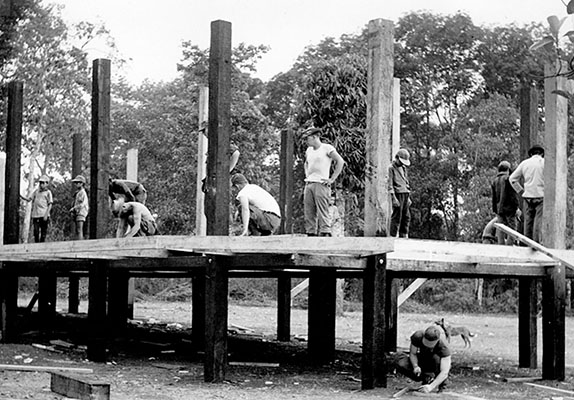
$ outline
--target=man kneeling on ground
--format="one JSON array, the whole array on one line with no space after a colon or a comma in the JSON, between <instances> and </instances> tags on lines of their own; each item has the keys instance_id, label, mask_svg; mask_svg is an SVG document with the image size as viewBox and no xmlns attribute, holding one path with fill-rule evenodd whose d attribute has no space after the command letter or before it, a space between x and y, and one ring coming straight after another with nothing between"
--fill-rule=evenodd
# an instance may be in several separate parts
<instances>
[{"instance_id":1,"label":"man kneeling on ground","mask_svg":"<svg viewBox=\"0 0 574 400\"><path fill-rule=\"evenodd\" d=\"M281 221L280 207L271 194L259 186L248 182L244 175L240 174L235 174L231 179L232 185L236 187L239 191L236 198L239 202L243 228L240 236L252 235L257 236L266 236L276 233Z\"/></svg>"},{"instance_id":2,"label":"man kneeling on ground","mask_svg":"<svg viewBox=\"0 0 574 400\"><path fill-rule=\"evenodd\" d=\"M411 335L410 354L401 353L397 355L396 366L397 370L407 376L416 381L423 382L419 391L429 393L438 388L438 392L444 390L451 366L451 351L445 338L441 336L440 330L435 326L430 326L425 330L418 330Z\"/></svg>"}]
</instances>

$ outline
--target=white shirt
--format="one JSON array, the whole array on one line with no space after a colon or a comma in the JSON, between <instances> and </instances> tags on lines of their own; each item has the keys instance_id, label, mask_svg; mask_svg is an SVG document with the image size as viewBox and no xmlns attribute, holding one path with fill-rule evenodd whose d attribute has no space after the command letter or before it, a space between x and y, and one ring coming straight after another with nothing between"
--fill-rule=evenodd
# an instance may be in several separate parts
<instances>
[{"instance_id":1,"label":"white shirt","mask_svg":"<svg viewBox=\"0 0 574 400\"><path fill-rule=\"evenodd\" d=\"M327 179L329 179L330 173L330 168L333 160L330 156L332 152L336 151L332 145L324 143L322 143L316 151L313 147L308 147L306 151L306 162L307 166L306 171L306 182L322 182Z\"/></svg>"},{"instance_id":2,"label":"white shirt","mask_svg":"<svg viewBox=\"0 0 574 400\"><path fill-rule=\"evenodd\" d=\"M524 191L522 195L523 198L540 198L544 197L544 158L537 154L536 154L521 162L514 172L509 176L509 181L518 194L523 189L519 181L522 176L524 179Z\"/></svg>"},{"instance_id":3,"label":"white shirt","mask_svg":"<svg viewBox=\"0 0 574 400\"><path fill-rule=\"evenodd\" d=\"M278 216L281 216L280 208L277 202L270 193L265 190L259 186L254 184L247 184L240 190L236 198L238 201L242 197L247 197L249 205L255 206L261 210L274 213Z\"/></svg>"}]
</instances>

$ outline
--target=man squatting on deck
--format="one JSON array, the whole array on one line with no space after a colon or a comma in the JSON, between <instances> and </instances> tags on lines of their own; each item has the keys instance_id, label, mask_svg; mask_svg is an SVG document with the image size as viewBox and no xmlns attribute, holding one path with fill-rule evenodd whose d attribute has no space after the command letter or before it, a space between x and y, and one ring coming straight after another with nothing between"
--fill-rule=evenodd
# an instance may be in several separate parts
<instances>
[{"instance_id":1,"label":"man squatting on deck","mask_svg":"<svg viewBox=\"0 0 574 400\"><path fill-rule=\"evenodd\" d=\"M270 193L259 186L254 184L250 184L243 174L234 174L231 179L231 184L239 190L236 198L239 203L240 213L243 227L240 236L245 236L249 235L258 236L267 236L276 233L281 221L281 215L280 208L277 202Z\"/></svg>"}]
</instances>

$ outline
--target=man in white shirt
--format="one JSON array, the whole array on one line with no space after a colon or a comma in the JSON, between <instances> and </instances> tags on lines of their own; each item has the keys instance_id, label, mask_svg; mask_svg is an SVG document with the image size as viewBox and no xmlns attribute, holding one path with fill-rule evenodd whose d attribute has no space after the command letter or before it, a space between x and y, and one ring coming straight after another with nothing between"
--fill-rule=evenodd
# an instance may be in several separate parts
<instances>
[{"instance_id":1,"label":"man in white shirt","mask_svg":"<svg viewBox=\"0 0 574 400\"><path fill-rule=\"evenodd\" d=\"M331 186L336 180L341 172L344 165L344 161L333 145L320 142L320 129L316 128L310 128L303 132L302 137L307 143L308 147L305 154L306 155L304 167L305 171L304 207L305 221L305 229L308 236L331 236L331 224L329 210L331 199ZM331 166L334 161L334 169L332 175L330 172Z\"/></svg>"},{"instance_id":2,"label":"man in white shirt","mask_svg":"<svg viewBox=\"0 0 574 400\"><path fill-rule=\"evenodd\" d=\"M241 211L241 217L243 228L240 236L245 236L249 235L258 236L266 236L274 234L279 227L281 220L281 215L280 208L278 204L271 194L259 186L254 184L250 184L243 174L236 174L231 177L231 182L239 191L236 198L239 202Z\"/></svg>"},{"instance_id":3,"label":"man in white shirt","mask_svg":"<svg viewBox=\"0 0 574 400\"><path fill-rule=\"evenodd\" d=\"M521 162L514 172L509 176L509 182L518 194L521 195L525 202L524 219L524 235L532 239L537 242L540 242L540 238L543 214L544 182L544 148L539 145L533 145L528 152L529 158ZM524 181L524 188L520 182L522 178Z\"/></svg>"}]
</instances>

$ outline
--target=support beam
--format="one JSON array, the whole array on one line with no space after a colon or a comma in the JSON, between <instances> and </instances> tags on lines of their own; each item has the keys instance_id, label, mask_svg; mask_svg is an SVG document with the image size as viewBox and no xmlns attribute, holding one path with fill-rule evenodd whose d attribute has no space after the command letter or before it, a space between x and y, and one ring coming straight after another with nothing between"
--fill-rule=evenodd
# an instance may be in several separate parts
<instances>
[{"instance_id":1,"label":"support beam","mask_svg":"<svg viewBox=\"0 0 574 400\"><path fill-rule=\"evenodd\" d=\"M364 236L387 236L389 227L389 212L390 202L387 188L388 176L388 168L391 162L391 143L393 116L393 76L394 72L393 49L393 23L387 20L379 19L369 21L368 66L367 109L366 166L364 232Z\"/></svg>"},{"instance_id":2,"label":"support beam","mask_svg":"<svg viewBox=\"0 0 574 400\"><path fill-rule=\"evenodd\" d=\"M398 303L399 293L399 280L390 278L387 276L386 284L387 282L386 293L387 297L386 302L386 325L385 348L387 352L394 352L397 350L398 324L398 313L399 307Z\"/></svg>"},{"instance_id":3,"label":"support beam","mask_svg":"<svg viewBox=\"0 0 574 400\"><path fill-rule=\"evenodd\" d=\"M110 126L110 101L111 67L110 59L95 59L93 63L92 104L91 158L90 191L90 210L89 215L90 239L105 238L111 217L108 192L109 182L109 162L110 152L109 148Z\"/></svg>"},{"instance_id":4,"label":"support beam","mask_svg":"<svg viewBox=\"0 0 574 400\"><path fill-rule=\"evenodd\" d=\"M287 275L283 275L278 278L277 303L277 340L286 342L290 341L290 328L291 306L291 277Z\"/></svg>"},{"instance_id":5,"label":"support beam","mask_svg":"<svg viewBox=\"0 0 574 400\"><path fill-rule=\"evenodd\" d=\"M206 288L205 307L206 311L205 344L204 377L205 382L209 382L220 383L224 381L225 377L227 362L227 329L228 307L228 277L226 265L226 261L224 256L215 256L211 258L206 271Z\"/></svg>"},{"instance_id":6,"label":"support beam","mask_svg":"<svg viewBox=\"0 0 574 400\"><path fill-rule=\"evenodd\" d=\"M279 202L281 209L282 217L279 234L293 234L293 229L292 203L294 179L293 178L294 152L294 137L293 132L290 128L281 132L280 176L280 191Z\"/></svg>"},{"instance_id":7,"label":"support beam","mask_svg":"<svg viewBox=\"0 0 574 400\"><path fill-rule=\"evenodd\" d=\"M199 86L198 116L198 131L197 144L198 148L197 153L197 167L196 190L196 235L201 236L206 236L207 225L204 206L205 196L203 191L204 181L206 177L206 167L208 148L207 124L208 118L208 88L204 86Z\"/></svg>"},{"instance_id":8,"label":"support beam","mask_svg":"<svg viewBox=\"0 0 574 400\"><path fill-rule=\"evenodd\" d=\"M542 225L543 245L550 248L565 249L565 240L567 209L567 174L568 162L567 158L568 138L568 98L559 93L568 91L566 76L557 76L557 71L568 69L564 62L559 62L555 65L549 64L545 66L545 136L544 205ZM563 381L565 377L565 312L566 298L565 267L560 265L551 269L549 278L543 282L543 378Z\"/></svg>"},{"instance_id":9,"label":"support beam","mask_svg":"<svg viewBox=\"0 0 574 400\"><path fill-rule=\"evenodd\" d=\"M385 311L386 309L385 301L387 297L386 292L387 288L386 255L369 256L367 266L364 272L363 283L363 331L362 344L362 379L361 386L363 390L387 386L387 366L385 354L386 344L386 339L385 334L387 330L386 326L387 318Z\"/></svg>"},{"instance_id":10,"label":"support beam","mask_svg":"<svg viewBox=\"0 0 574 400\"><path fill-rule=\"evenodd\" d=\"M41 274L38 278L38 290L39 294L38 305L38 312L40 319L40 323L41 331L45 333L49 333L53 330L54 319L56 315L57 289L57 276L53 273L48 272Z\"/></svg>"},{"instance_id":11,"label":"support beam","mask_svg":"<svg viewBox=\"0 0 574 400\"><path fill-rule=\"evenodd\" d=\"M20 222L19 216L20 192L21 148L23 113L23 83L14 81L8 84L8 107L6 141L6 156L5 187L4 231L3 244L19 244ZM9 342L15 339L14 329L17 307L18 283L18 275L3 273L0 280L0 341Z\"/></svg>"},{"instance_id":12,"label":"support beam","mask_svg":"<svg viewBox=\"0 0 574 400\"><path fill-rule=\"evenodd\" d=\"M336 308L336 279L335 270L314 270L310 271L309 284L308 317L308 349L310 362L318 364L324 364L333 360L335 353Z\"/></svg>"},{"instance_id":13,"label":"support beam","mask_svg":"<svg viewBox=\"0 0 574 400\"><path fill-rule=\"evenodd\" d=\"M88 331L89 333L87 351L87 356L88 360L96 362L106 362L107 340L108 331L107 324L107 298L108 292L107 279L109 267L109 261L105 260L93 260L89 262L89 283L88 294L89 298L88 307Z\"/></svg>"}]
</instances>

